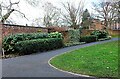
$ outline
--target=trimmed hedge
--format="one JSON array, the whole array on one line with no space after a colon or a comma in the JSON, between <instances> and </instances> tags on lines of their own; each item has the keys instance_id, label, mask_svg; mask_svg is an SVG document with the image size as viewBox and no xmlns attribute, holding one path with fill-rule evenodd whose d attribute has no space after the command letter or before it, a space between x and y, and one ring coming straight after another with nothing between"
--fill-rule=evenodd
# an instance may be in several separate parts
<instances>
[{"instance_id":1,"label":"trimmed hedge","mask_svg":"<svg viewBox=\"0 0 120 79\"><path fill-rule=\"evenodd\" d=\"M42 52L43 51L51 50L63 47L64 46L63 41L61 38L50 38L48 39L41 39L29 40L17 42L14 47L15 47L15 51L21 55L23 55L26 54L24 55L29 54L40 51Z\"/></svg>"},{"instance_id":2,"label":"trimmed hedge","mask_svg":"<svg viewBox=\"0 0 120 79\"><path fill-rule=\"evenodd\" d=\"M84 36L80 38L80 42L84 42L88 43L97 41L97 37L95 35L91 35L89 36Z\"/></svg>"},{"instance_id":3,"label":"trimmed hedge","mask_svg":"<svg viewBox=\"0 0 120 79\"><path fill-rule=\"evenodd\" d=\"M55 32L51 33L24 33L20 34L22 33L19 34L11 35L4 38L2 44L3 49L4 47L5 52L9 53L13 53L15 51L14 48L15 43L22 41L31 40L35 39L39 39L52 38L62 38L62 34L57 32L53 33Z\"/></svg>"},{"instance_id":4,"label":"trimmed hedge","mask_svg":"<svg viewBox=\"0 0 120 79\"><path fill-rule=\"evenodd\" d=\"M14 51L14 47L15 43L19 42L20 41L30 40L34 39L38 39L42 38L41 39L50 37L48 35L48 33L24 33L22 34L17 34L8 36L3 39L3 41L2 45L6 53L7 52L13 52Z\"/></svg>"}]
</instances>

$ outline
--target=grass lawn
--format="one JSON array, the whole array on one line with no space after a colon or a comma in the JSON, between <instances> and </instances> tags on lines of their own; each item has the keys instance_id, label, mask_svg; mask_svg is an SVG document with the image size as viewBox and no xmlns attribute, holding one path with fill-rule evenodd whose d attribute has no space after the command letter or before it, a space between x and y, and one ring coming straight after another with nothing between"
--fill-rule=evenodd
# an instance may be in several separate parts
<instances>
[{"instance_id":1,"label":"grass lawn","mask_svg":"<svg viewBox=\"0 0 120 79\"><path fill-rule=\"evenodd\" d=\"M72 72L81 74L94 76L99 77L118 77L118 41L113 41L115 42L112 42L101 44L91 46L83 48L69 52L66 53L56 57L51 60L50 63L56 67L60 69L70 71Z\"/></svg>"},{"instance_id":2,"label":"grass lawn","mask_svg":"<svg viewBox=\"0 0 120 79\"><path fill-rule=\"evenodd\" d=\"M120 38L120 35L112 35L113 38Z\"/></svg>"}]
</instances>

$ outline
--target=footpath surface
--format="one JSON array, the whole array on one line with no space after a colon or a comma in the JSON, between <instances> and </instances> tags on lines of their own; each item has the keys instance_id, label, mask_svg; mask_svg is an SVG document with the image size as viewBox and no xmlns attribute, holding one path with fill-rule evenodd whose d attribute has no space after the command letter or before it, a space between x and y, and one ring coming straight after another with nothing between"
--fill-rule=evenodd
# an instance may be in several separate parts
<instances>
[{"instance_id":1,"label":"footpath surface","mask_svg":"<svg viewBox=\"0 0 120 79\"><path fill-rule=\"evenodd\" d=\"M84 47L93 45L107 42L118 40L118 38L113 38L110 40L103 41L97 42L96 42L80 45L68 47L59 49L46 52L33 54L29 55L22 56L14 58L4 59L2 59L2 77L80 77L78 78L82 79L85 77L79 76L78 76L67 73L59 71L53 68L48 65L48 60L52 57L56 55L58 55L68 51L74 50L79 48L83 48ZM92 79L90 78L84 78L87 79Z\"/></svg>"}]
</instances>

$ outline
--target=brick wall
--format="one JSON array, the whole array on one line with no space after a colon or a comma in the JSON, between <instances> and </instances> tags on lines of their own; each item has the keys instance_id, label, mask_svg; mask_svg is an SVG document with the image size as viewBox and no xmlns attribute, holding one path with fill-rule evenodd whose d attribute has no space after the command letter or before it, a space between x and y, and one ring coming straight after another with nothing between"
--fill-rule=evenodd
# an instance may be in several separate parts
<instances>
[{"instance_id":1,"label":"brick wall","mask_svg":"<svg viewBox=\"0 0 120 79\"><path fill-rule=\"evenodd\" d=\"M108 31L110 35L120 35L120 30L110 30Z\"/></svg>"},{"instance_id":2,"label":"brick wall","mask_svg":"<svg viewBox=\"0 0 120 79\"><path fill-rule=\"evenodd\" d=\"M42 32L48 32L48 29L47 28L39 27L26 26L16 25L2 24L4 25L0 24L0 51L1 53L2 39L6 36L7 36L11 34L24 33L34 33L39 31Z\"/></svg>"},{"instance_id":3,"label":"brick wall","mask_svg":"<svg viewBox=\"0 0 120 79\"><path fill-rule=\"evenodd\" d=\"M90 35L90 33L94 31L95 30L82 30L81 36Z\"/></svg>"},{"instance_id":4,"label":"brick wall","mask_svg":"<svg viewBox=\"0 0 120 79\"><path fill-rule=\"evenodd\" d=\"M61 32L63 36L64 40L63 41L64 43L69 41L69 35L68 31L64 31L66 32Z\"/></svg>"},{"instance_id":5,"label":"brick wall","mask_svg":"<svg viewBox=\"0 0 120 79\"><path fill-rule=\"evenodd\" d=\"M48 32L48 29L42 27L38 27L26 26L16 25L12 25L4 24L2 28L2 31L3 37L6 36L10 35L11 34L24 33L34 33L39 31L42 32Z\"/></svg>"}]
</instances>

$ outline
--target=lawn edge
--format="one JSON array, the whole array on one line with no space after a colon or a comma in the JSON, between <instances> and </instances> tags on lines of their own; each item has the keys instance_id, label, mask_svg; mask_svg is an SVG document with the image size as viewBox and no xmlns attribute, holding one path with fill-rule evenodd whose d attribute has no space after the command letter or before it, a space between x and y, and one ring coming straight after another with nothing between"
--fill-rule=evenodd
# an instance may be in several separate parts
<instances>
[{"instance_id":1,"label":"lawn edge","mask_svg":"<svg viewBox=\"0 0 120 79\"><path fill-rule=\"evenodd\" d=\"M68 52L64 52L64 53L57 55L54 56L48 60L48 65L53 68L59 71L71 74L72 75L74 75L82 77L95 78L95 77L87 75L83 75L81 74L75 73L68 71L63 70L56 67L51 64L50 61L54 58L63 54L67 53Z\"/></svg>"},{"instance_id":2,"label":"lawn edge","mask_svg":"<svg viewBox=\"0 0 120 79\"><path fill-rule=\"evenodd\" d=\"M65 52L61 54L56 55L52 57L48 60L48 65L53 68L59 71L67 73L78 76L91 78L95 78L97 77L87 75L83 75L81 74L75 73L68 71L63 70L56 67L51 64L50 61L54 58L61 55L69 52L68 50L67 52ZM118 37L118 40L108 41L110 42L117 41L119 41L120 39ZM84 46L86 47L82 47L82 48L89 47L89 46ZM103 44L105 43L101 43L99 44ZM104 42L107 43L108 43L108 42ZM96 45L98 44L93 44ZM73 51L74 51L74 50L70 50ZM100 42L99 40L98 42ZM91 46L93 45L89 45ZM74 49L76 50L78 49Z\"/></svg>"}]
</instances>

